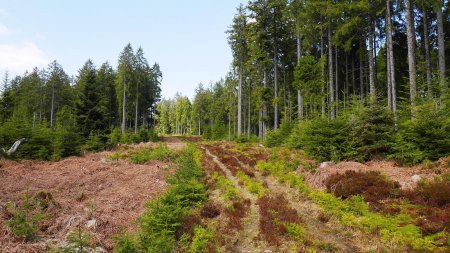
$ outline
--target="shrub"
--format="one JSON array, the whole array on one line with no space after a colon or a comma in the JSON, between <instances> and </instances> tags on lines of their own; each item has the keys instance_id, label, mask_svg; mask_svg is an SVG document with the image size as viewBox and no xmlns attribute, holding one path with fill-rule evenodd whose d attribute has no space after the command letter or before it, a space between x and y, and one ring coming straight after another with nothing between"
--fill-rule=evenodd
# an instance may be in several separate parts
<instances>
[{"instance_id":1,"label":"shrub","mask_svg":"<svg viewBox=\"0 0 450 253\"><path fill-rule=\"evenodd\" d=\"M319 118L306 125L304 136L301 141L306 154L320 161L332 160L335 161L341 160L347 154L352 153L355 149L351 142L350 130L344 118L338 118L334 120L330 120L323 118Z\"/></svg>"},{"instance_id":2,"label":"shrub","mask_svg":"<svg viewBox=\"0 0 450 253\"><path fill-rule=\"evenodd\" d=\"M421 162L426 159L434 161L442 157L448 156L450 153L450 135L448 134L450 131L450 111L447 109L435 109L434 105L426 104L418 109L414 119L409 120L401 124L399 134L396 139L397 142L392 144L393 148L392 152L390 154L390 158L397 159L405 163L416 163Z\"/></svg>"},{"instance_id":3,"label":"shrub","mask_svg":"<svg viewBox=\"0 0 450 253\"><path fill-rule=\"evenodd\" d=\"M37 237L37 234L39 230L39 223L44 217L41 208L37 207L32 199L28 195L25 195L24 202L18 207L14 207L10 204L7 208L7 211L11 214L12 218L7 221L7 225L11 231L12 234L17 237L26 242L34 241Z\"/></svg>"},{"instance_id":4,"label":"shrub","mask_svg":"<svg viewBox=\"0 0 450 253\"><path fill-rule=\"evenodd\" d=\"M158 199L149 203L146 212L141 216L140 223L139 236L137 240L138 249L144 249L148 252L171 252L174 247L176 240L176 235L182 223L182 219L188 214L190 209L200 205L207 200L207 189L205 185L198 180L203 174L200 165L200 152L192 146L188 146L188 148L180 153L176 161L178 168L177 172L168 180L171 185L169 189ZM123 250L129 247L136 248L125 239L118 238L117 240L127 247L122 247Z\"/></svg>"},{"instance_id":5,"label":"shrub","mask_svg":"<svg viewBox=\"0 0 450 253\"><path fill-rule=\"evenodd\" d=\"M281 145L285 143L286 140L289 136L294 125L293 123L286 118L283 118L279 129L271 131L268 132L265 141L265 145L269 147L281 146Z\"/></svg>"},{"instance_id":6,"label":"shrub","mask_svg":"<svg viewBox=\"0 0 450 253\"><path fill-rule=\"evenodd\" d=\"M195 228L194 226L194 235L192 239L192 242L191 247L189 251L191 253L202 253L206 252L208 244L211 243L214 237L214 233L213 233L212 229L206 228L204 228L200 226L196 226Z\"/></svg>"},{"instance_id":7,"label":"shrub","mask_svg":"<svg viewBox=\"0 0 450 253\"><path fill-rule=\"evenodd\" d=\"M325 182L327 189L327 191L333 193L336 197L348 198L355 195L363 195L366 201L373 202L377 202L380 200L396 194L396 192L399 188L400 185L396 182L392 182L384 176L378 171L359 172L351 171L347 171L342 174L332 174Z\"/></svg>"},{"instance_id":8,"label":"shrub","mask_svg":"<svg viewBox=\"0 0 450 253\"><path fill-rule=\"evenodd\" d=\"M151 160L156 160L163 161L173 156L173 152L164 144L162 143L160 144L154 148L143 148L141 149L136 152L132 153L130 158L132 163L139 164L143 164Z\"/></svg>"},{"instance_id":9,"label":"shrub","mask_svg":"<svg viewBox=\"0 0 450 253\"><path fill-rule=\"evenodd\" d=\"M271 196L266 195L258 200L258 203L260 211L260 230L264 238L272 245L278 245L280 242L280 237L286 235L294 237L298 237L304 235L304 230L300 225L301 219L296 210L289 206L289 201L281 194L277 194L279 195Z\"/></svg>"},{"instance_id":10,"label":"shrub","mask_svg":"<svg viewBox=\"0 0 450 253\"><path fill-rule=\"evenodd\" d=\"M430 181L426 180L420 180L416 188L411 191L405 191L404 195L412 201L413 203L437 207L444 207L450 204L450 174L444 174L439 176L435 176L433 180Z\"/></svg>"},{"instance_id":11,"label":"shrub","mask_svg":"<svg viewBox=\"0 0 450 253\"><path fill-rule=\"evenodd\" d=\"M91 133L83 146L83 150L87 151L92 152L103 150L106 146L106 141L105 136L102 135L97 133Z\"/></svg>"},{"instance_id":12,"label":"shrub","mask_svg":"<svg viewBox=\"0 0 450 253\"><path fill-rule=\"evenodd\" d=\"M217 208L217 205L213 203L209 202L210 203L205 204L200 211L201 216L207 218L214 218L220 215L220 210L218 206Z\"/></svg>"}]
</instances>

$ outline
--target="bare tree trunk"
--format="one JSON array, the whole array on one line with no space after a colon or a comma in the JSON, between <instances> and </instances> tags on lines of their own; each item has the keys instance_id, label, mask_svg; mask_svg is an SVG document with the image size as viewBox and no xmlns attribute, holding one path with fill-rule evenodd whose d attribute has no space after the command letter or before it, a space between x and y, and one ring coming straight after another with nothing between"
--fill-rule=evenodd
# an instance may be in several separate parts
<instances>
[{"instance_id":1,"label":"bare tree trunk","mask_svg":"<svg viewBox=\"0 0 450 253\"><path fill-rule=\"evenodd\" d=\"M247 121L248 119L247 133L248 137L250 137L251 129L251 90L249 87L248 103L248 114Z\"/></svg>"},{"instance_id":2,"label":"bare tree trunk","mask_svg":"<svg viewBox=\"0 0 450 253\"><path fill-rule=\"evenodd\" d=\"M428 14L426 9L424 9L422 13L423 13L423 25L424 41L425 57L426 73L427 93L429 98L432 98L432 71L431 66L430 45L429 38L428 25L429 21L428 20Z\"/></svg>"},{"instance_id":3,"label":"bare tree trunk","mask_svg":"<svg viewBox=\"0 0 450 253\"><path fill-rule=\"evenodd\" d=\"M356 95L356 88L355 73L355 66L354 57L351 57L352 65L352 70L351 68L352 76L352 95Z\"/></svg>"},{"instance_id":4,"label":"bare tree trunk","mask_svg":"<svg viewBox=\"0 0 450 253\"><path fill-rule=\"evenodd\" d=\"M275 45L274 50L274 60L273 58L274 64L274 100L275 98L274 107L274 129L277 129L278 127L278 70L277 49Z\"/></svg>"},{"instance_id":5,"label":"bare tree trunk","mask_svg":"<svg viewBox=\"0 0 450 253\"><path fill-rule=\"evenodd\" d=\"M335 64L335 99L336 103L335 110L335 118L338 114L339 106L339 82L338 65L338 49L336 46L335 51L335 60L334 58Z\"/></svg>"},{"instance_id":6,"label":"bare tree trunk","mask_svg":"<svg viewBox=\"0 0 450 253\"><path fill-rule=\"evenodd\" d=\"M408 56L409 75L410 89L410 95L411 113L414 114L414 108L416 105L417 90L416 77L416 70L415 47L415 36L414 19L411 0L406 0L406 6L407 34Z\"/></svg>"},{"instance_id":7,"label":"bare tree trunk","mask_svg":"<svg viewBox=\"0 0 450 253\"><path fill-rule=\"evenodd\" d=\"M304 108L303 97L299 88L297 92L298 102L298 120L303 119L304 115L303 116ZM301 36L299 32L298 31L297 38L297 63L298 65L302 56L301 43Z\"/></svg>"},{"instance_id":8,"label":"bare tree trunk","mask_svg":"<svg viewBox=\"0 0 450 253\"><path fill-rule=\"evenodd\" d=\"M369 43L368 54L369 74L369 87L370 99L373 103L376 99L375 83L374 66L373 43L374 39L373 22L370 17L369 26L369 36L368 45Z\"/></svg>"},{"instance_id":9,"label":"bare tree trunk","mask_svg":"<svg viewBox=\"0 0 450 253\"><path fill-rule=\"evenodd\" d=\"M238 121L237 132L238 136L241 136L242 130L242 68L240 65L239 69L239 73L238 92Z\"/></svg>"},{"instance_id":10,"label":"bare tree trunk","mask_svg":"<svg viewBox=\"0 0 450 253\"><path fill-rule=\"evenodd\" d=\"M137 84L136 92L135 109L135 123L134 130L135 134L137 133L138 129L138 106L139 98L138 100L139 94L138 89L139 91L139 87Z\"/></svg>"},{"instance_id":11,"label":"bare tree trunk","mask_svg":"<svg viewBox=\"0 0 450 253\"><path fill-rule=\"evenodd\" d=\"M348 89L349 84L348 67L348 54L346 51L345 56L345 77L344 94L344 111L346 106L346 104L348 99L349 87Z\"/></svg>"},{"instance_id":12,"label":"bare tree trunk","mask_svg":"<svg viewBox=\"0 0 450 253\"><path fill-rule=\"evenodd\" d=\"M328 54L329 82L329 96L330 114L330 118L333 119L335 118L334 97L334 89L333 60L333 53L332 44L331 37L332 39L331 32L331 28L328 28Z\"/></svg>"},{"instance_id":13,"label":"bare tree trunk","mask_svg":"<svg viewBox=\"0 0 450 253\"><path fill-rule=\"evenodd\" d=\"M443 19L443 15L441 7L441 4L438 5L436 9L437 22L438 30L438 54L439 70L439 74L441 93L441 100L444 100L445 98L448 86L446 81L446 77L445 70L446 70L445 63L445 43L444 38ZM441 3L442 2L440 0L439 3Z\"/></svg>"},{"instance_id":14,"label":"bare tree trunk","mask_svg":"<svg viewBox=\"0 0 450 253\"><path fill-rule=\"evenodd\" d=\"M393 49L392 30L391 9L391 7L390 0L386 0L387 20L387 30L386 34L387 40L387 50L389 53L388 62L389 60L389 73L390 79L391 107L394 114L394 118L396 119L397 104L396 103L396 89L395 70L395 66Z\"/></svg>"},{"instance_id":15,"label":"bare tree trunk","mask_svg":"<svg viewBox=\"0 0 450 253\"><path fill-rule=\"evenodd\" d=\"M263 101L263 118L262 122L263 126L263 140L265 139L267 126L266 127L267 111L267 106L266 101ZM267 86L267 74L266 70L264 70L263 83L264 90Z\"/></svg>"},{"instance_id":16,"label":"bare tree trunk","mask_svg":"<svg viewBox=\"0 0 450 253\"><path fill-rule=\"evenodd\" d=\"M122 123L121 130L122 134L125 133L126 123L126 80L124 80L123 87L123 95L122 116Z\"/></svg>"},{"instance_id":17,"label":"bare tree trunk","mask_svg":"<svg viewBox=\"0 0 450 253\"><path fill-rule=\"evenodd\" d=\"M53 128L54 114L54 100L55 94L54 83L52 86L52 91L51 106L50 124L50 127Z\"/></svg>"},{"instance_id":18,"label":"bare tree trunk","mask_svg":"<svg viewBox=\"0 0 450 253\"><path fill-rule=\"evenodd\" d=\"M363 56L364 56L363 47L362 38L360 41L359 63L360 81L360 95L362 99L364 96L364 73Z\"/></svg>"},{"instance_id":19,"label":"bare tree trunk","mask_svg":"<svg viewBox=\"0 0 450 253\"><path fill-rule=\"evenodd\" d=\"M325 84L326 86L325 77L325 68L323 62L321 63L322 75L322 83L323 83L321 88L322 90L322 94L325 94ZM321 29L320 44L320 51L321 59L323 59L324 55L324 48L323 33ZM322 117L325 117L325 111L326 101L325 103L326 97L325 97L322 99L321 112Z\"/></svg>"}]
</instances>

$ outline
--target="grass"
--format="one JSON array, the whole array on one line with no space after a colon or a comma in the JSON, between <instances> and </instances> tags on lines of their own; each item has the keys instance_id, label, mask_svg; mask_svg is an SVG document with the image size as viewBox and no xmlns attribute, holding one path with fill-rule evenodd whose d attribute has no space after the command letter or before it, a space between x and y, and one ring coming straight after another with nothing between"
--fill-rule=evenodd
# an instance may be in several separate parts
<instances>
[{"instance_id":1,"label":"grass","mask_svg":"<svg viewBox=\"0 0 450 253\"><path fill-rule=\"evenodd\" d=\"M238 181L242 183L251 193L255 194L259 197L261 197L265 195L268 191L263 185L263 184L255 179L250 178L250 177L243 173L244 172L239 171L236 176L237 176Z\"/></svg>"}]
</instances>

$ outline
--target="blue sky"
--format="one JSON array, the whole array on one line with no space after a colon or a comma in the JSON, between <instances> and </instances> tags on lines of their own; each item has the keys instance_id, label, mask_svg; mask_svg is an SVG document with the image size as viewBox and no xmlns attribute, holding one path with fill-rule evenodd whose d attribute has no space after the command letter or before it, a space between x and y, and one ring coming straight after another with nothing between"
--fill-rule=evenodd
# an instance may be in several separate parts
<instances>
[{"instance_id":1,"label":"blue sky","mask_svg":"<svg viewBox=\"0 0 450 253\"><path fill-rule=\"evenodd\" d=\"M232 59L225 32L231 23L236 7L245 1L234 0L150 1L124 1L88 0L66 1L50 0L36 1L0 0L0 73L2 78L6 69L13 75L22 74L33 66L44 67L50 62L55 59L61 64L69 75L76 75L78 70L89 57L98 66L107 60L116 68L118 56L125 45L130 42L136 50L139 45L143 47L146 56L150 63L156 62L160 64L164 79L162 84L163 96L172 96L178 91L192 98L195 89L200 82L206 84L216 81L225 76L228 70Z\"/></svg>"}]
</instances>

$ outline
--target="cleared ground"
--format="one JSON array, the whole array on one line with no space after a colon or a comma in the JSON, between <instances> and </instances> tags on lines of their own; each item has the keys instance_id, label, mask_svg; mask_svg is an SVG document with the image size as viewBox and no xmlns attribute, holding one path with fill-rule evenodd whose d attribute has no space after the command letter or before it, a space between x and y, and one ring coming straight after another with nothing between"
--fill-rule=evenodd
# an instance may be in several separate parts
<instances>
[{"instance_id":1,"label":"cleared ground","mask_svg":"<svg viewBox=\"0 0 450 253\"><path fill-rule=\"evenodd\" d=\"M106 151L79 157L69 157L57 162L31 161L1 161L0 174L0 252L44 252L50 245L65 246L67 235L81 226L90 231L94 235L92 239L98 242L99 250L111 251L114 244L113 236L125 231L131 231L137 228L137 219L143 213L145 203L163 192L167 188L166 177L173 172L170 162L151 161L142 165L132 164L126 159L120 159L111 161L107 158L115 151ZM9 231L5 228L4 222L9 216L6 206L22 203L27 196L32 197L39 193L47 199L51 196L53 200L45 200L49 203L45 210L45 216L40 225L39 237L37 242L25 244L13 238ZM126 153L139 148L155 145L152 143L141 143L143 144L117 147ZM171 149L178 149L183 148L184 144L172 138L163 139Z\"/></svg>"}]
</instances>

